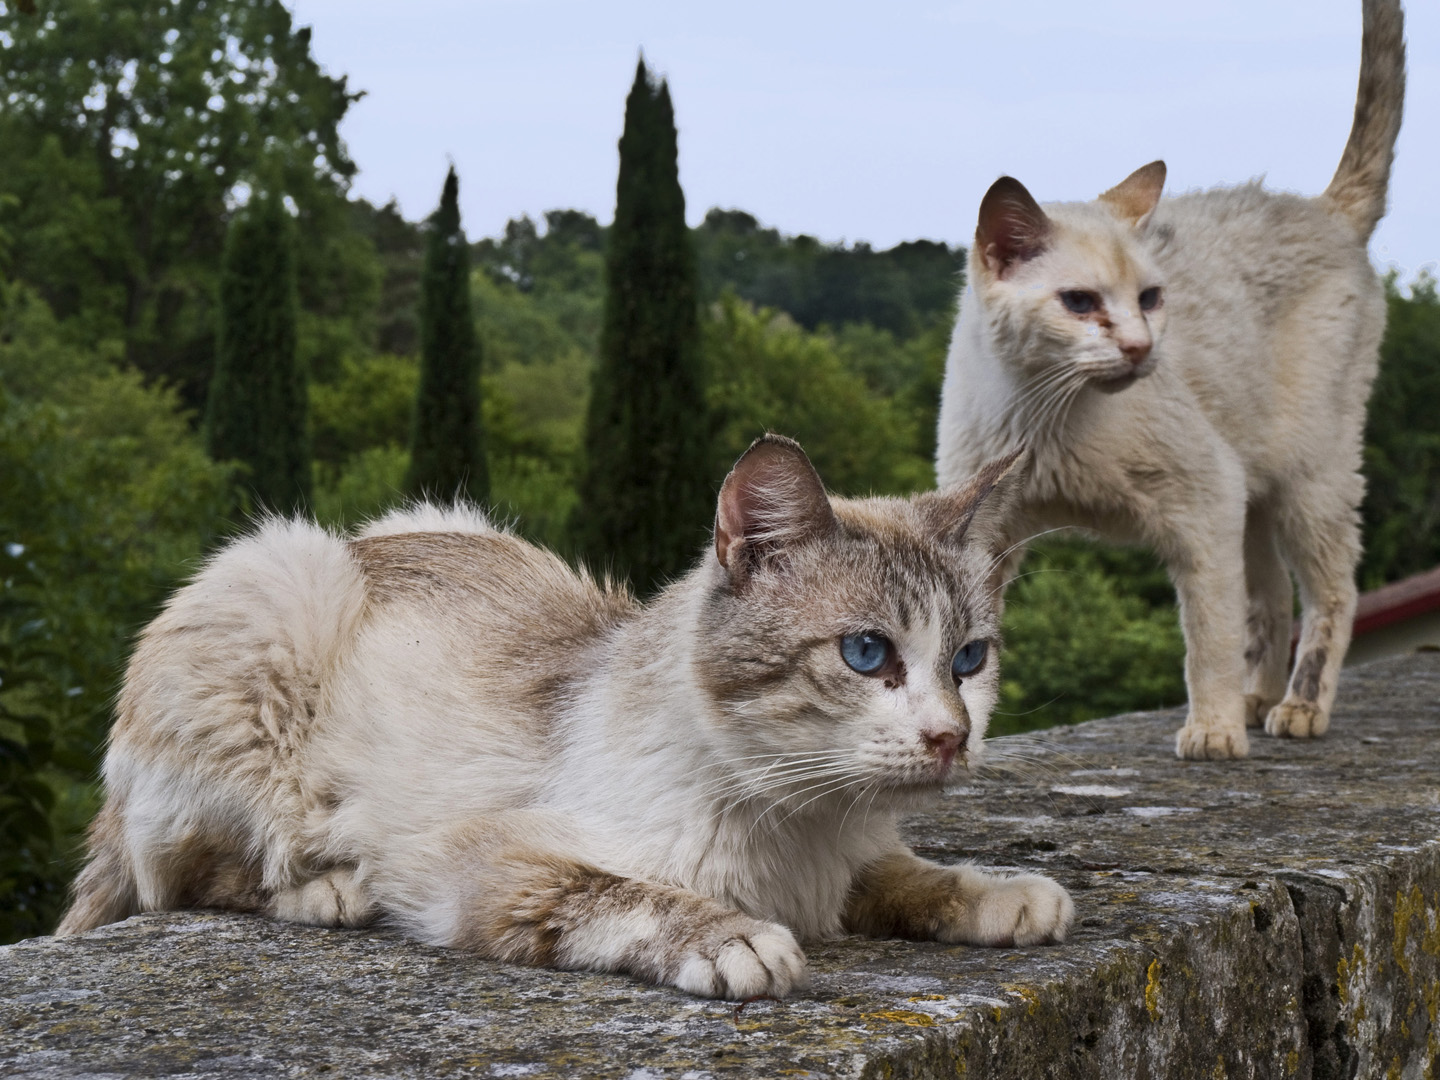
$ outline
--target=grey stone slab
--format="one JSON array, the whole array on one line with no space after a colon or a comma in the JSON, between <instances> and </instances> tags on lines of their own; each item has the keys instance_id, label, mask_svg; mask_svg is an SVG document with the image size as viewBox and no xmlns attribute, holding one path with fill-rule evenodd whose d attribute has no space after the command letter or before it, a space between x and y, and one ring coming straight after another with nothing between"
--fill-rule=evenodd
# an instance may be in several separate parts
<instances>
[{"instance_id":1,"label":"grey stone slab","mask_svg":"<svg viewBox=\"0 0 1440 1080\"><path fill-rule=\"evenodd\" d=\"M1007 764L948 794L937 811L912 823L909 836L923 855L1049 872L1074 892L1080 919L1064 947L993 950L846 939L810 948L815 987L800 999L735 1004L700 1000L622 978L523 969L407 942L381 931L331 931L208 912L151 914L67 940L41 938L0 949L0 1077L530 1077L705 1078L765 1076L920 1077L1435 1077L1440 1039L1440 655L1424 654L1347 671L1332 732L1318 742L1277 741L1256 733L1248 761L1178 762L1170 748L1180 712L1133 715L996 743Z\"/></svg>"}]
</instances>

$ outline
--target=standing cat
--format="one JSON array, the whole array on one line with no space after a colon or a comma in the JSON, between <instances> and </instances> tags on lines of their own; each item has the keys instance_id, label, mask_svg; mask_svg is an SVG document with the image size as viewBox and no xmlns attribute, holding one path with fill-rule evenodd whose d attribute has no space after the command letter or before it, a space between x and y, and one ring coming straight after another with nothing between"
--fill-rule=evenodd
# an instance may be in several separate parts
<instances>
[{"instance_id":1,"label":"standing cat","mask_svg":"<svg viewBox=\"0 0 1440 1080\"><path fill-rule=\"evenodd\" d=\"M1364 0L1362 63L1353 127L1336 175L1316 199L1264 191L1258 183L1160 199L1166 170L1160 161L1142 168L1092 203L1041 206L1011 177L997 181L982 201L970 271L947 365L940 416L937 473L942 486L955 483L982 461L1024 440L1035 452L1020 515L1028 531L1070 524L1154 548L1165 561L1177 588L1185 638L1190 714L1176 737L1183 758L1232 758L1248 753L1247 724L1280 736L1318 736L1326 730L1354 614L1364 406L1375 374L1385 315L1384 292L1365 254L1368 239L1383 213L1404 88L1403 18L1398 0ZM1290 572L1298 579L1304 616L1294 672L1286 686L1293 603Z\"/></svg>"},{"instance_id":2,"label":"standing cat","mask_svg":"<svg viewBox=\"0 0 1440 1080\"><path fill-rule=\"evenodd\" d=\"M784 995L807 981L801 939L855 933L996 945L1059 941L1073 919L1069 895L1047 878L939 866L917 858L898 838L897 816L928 804L960 766L974 763L997 691L996 547L1021 474L1013 455L984 467L963 490L898 499L832 500L795 442L766 436L739 460L719 493L713 555L644 608L467 510L423 507L389 516L347 541L306 523L274 520L222 551L144 632L129 667L104 768L107 800L90 833L90 859L59 933L73 933L141 911L212 905L324 925L356 925L381 916L422 940L517 962L633 975L707 996Z\"/></svg>"}]
</instances>

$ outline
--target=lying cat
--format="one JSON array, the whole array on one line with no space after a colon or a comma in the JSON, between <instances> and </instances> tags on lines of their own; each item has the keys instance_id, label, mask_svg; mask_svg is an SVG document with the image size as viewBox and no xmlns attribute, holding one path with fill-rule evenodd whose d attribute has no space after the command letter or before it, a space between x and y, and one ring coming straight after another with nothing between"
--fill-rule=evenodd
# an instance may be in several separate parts
<instances>
[{"instance_id":1,"label":"lying cat","mask_svg":"<svg viewBox=\"0 0 1440 1080\"><path fill-rule=\"evenodd\" d=\"M960 767L975 763L997 690L996 546L1022 473L1011 456L985 466L967 486L908 499L831 500L798 444L767 435L738 461L719 493L713 553L645 608L462 507L396 512L349 541L302 522L274 520L222 551L143 633L128 671L104 768L107 800L90 833L90 858L59 934L74 933L145 910L212 905L323 925L360 925L378 916L420 939L512 962L629 974L705 996L782 995L806 985L806 960L796 941L849 933L998 945L1060 941L1073 918L1070 897L1048 878L939 866L916 857L898 839L897 816L927 806Z\"/></svg>"},{"instance_id":2,"label":"lying cat","mask_svg":"<svg viewBox=\"0 0 1440 1080\"><path fill-rule=\"evenodd\" d=\"M1035 452L1020 519L1026 532L1070 524L1154 548L1166 562L1177 589L1185 638L1190 715L1176 737L1181 758L1239 758L1248 752L1246 727L1262 723L1273 736L1315 737L1325 732L1354 617L1364 406L1375 374L1386 309L1382 287L1367 259L1366 243L1383 212L1404 90L1403 18L1398 0L1365 0L1361 72L1353 128L1336 174L1323 195L1309 199L1248 185L1160 199L1166 171L1161 161L1142 168L1092 203L1039 206L1014 178L999 179L982 201L967 287L947 363L939 425L937 473L941 486L957 483L983 461L1022 441ZM1304 616L1294 672L1287 681L1293 605L1290 571L1298 581Z\"/></svg>"}]
</instances>

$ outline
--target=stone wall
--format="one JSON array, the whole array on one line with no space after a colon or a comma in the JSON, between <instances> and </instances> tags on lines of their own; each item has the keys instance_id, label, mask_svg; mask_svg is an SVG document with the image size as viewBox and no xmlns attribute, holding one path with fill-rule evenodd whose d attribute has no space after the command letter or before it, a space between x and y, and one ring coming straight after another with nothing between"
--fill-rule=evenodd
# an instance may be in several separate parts
<instances>
[{"instance_id":1,"label":"stone wall","mask_svg":"<svg viewBox=\"0 0 1440 1080\"><path fill-rule=\"evenodd\" d=\"M1432 653L1347 671L1332 733L1318 742L1275 741L1257 733L1246 762L1178 762L1171 750L1178 712L1127 716L995 744L1005 764L946 796L937 812L913 823L911 840L928 857L1046 871L1073 890L1080 916L1064 947L993 950L846 939L810 949L815 988L800 999L736 1004L698 1000L622 978L512 968L366 931L328 931L209 913L147 915L70 940L37 939L0 950L0 1077L583 1076L702 1078L732 1076L1215 1078L1222 1077L1436 1077L1440 1038L1440 660Z\"/></svg>"}]
</instances>

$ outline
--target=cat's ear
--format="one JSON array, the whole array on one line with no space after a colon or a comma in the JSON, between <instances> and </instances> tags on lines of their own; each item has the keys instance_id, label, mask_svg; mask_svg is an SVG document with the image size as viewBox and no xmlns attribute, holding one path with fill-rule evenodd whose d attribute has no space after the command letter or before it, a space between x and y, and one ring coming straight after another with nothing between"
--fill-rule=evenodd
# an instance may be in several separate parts
<instances>
[{"instance_id":1,"label":"cat's ear","mask_svg":"<svg viewBox=\"0 0 1440 1080\"><path fill-rule=\"evenodd\" d=\"M737 461L723 483L718 500L715 528L716 557L738 587L753 571L781 557L789 546L825 536L839 528L821 480L799 444L785 437L769 434L757 439Z\"/></svg>"},{"instance_id":2,"label":"cat's ear","mask_svg":"<svg viewBox=\"0 0 1440 1080\"><path fill-rule=\"evenodd\" d=\"M1010 527L1021 499L1031 460L1030 452L1024 446L986 463L965 483L950 489L922 496L922 507L937 539L954 544L984 544L998 556L1009 544Z\"/></svg>"},{"instance_id":3,"label":"cat's ear","mask_svg":"<svg viewBox=\"0 0 1440 1080\"><path fill-rule=\"evenodd\" d=\"M1040 254L1045 250L1053 224L1024 186L1016 179L1004 175L992 185L981 202L974 250L979 253L987 269L998 278L1005 279L1015 266Z\"/></svg>"},{"instance_id":4,"label":"cat's ear","mask_svg":"<svg viewBox=\"0 0 1440 1080\"><path fill-rule=\"evenodd\" d=\"M1153 212L1162 195L1167 172L1164 160L1157 160L1139 168L1119 184L1100 195L1099 199L1104 202L1122 219L1136 227L1142 226Z\"/></svg>"}]
</instances>

